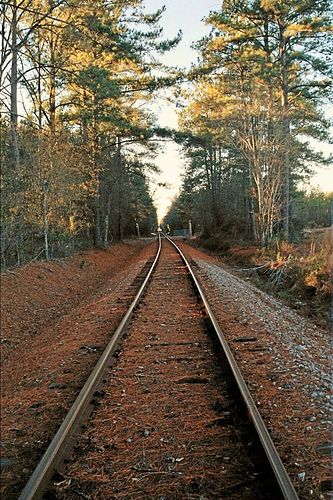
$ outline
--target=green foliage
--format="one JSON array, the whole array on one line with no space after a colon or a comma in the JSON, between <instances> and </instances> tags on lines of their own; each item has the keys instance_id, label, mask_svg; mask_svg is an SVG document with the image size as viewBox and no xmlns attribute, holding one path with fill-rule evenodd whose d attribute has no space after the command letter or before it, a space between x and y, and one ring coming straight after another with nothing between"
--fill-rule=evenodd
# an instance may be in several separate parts
<instances>
[{"instance_id":1,"label":"green foliage","mask_svg":"<svg viewBox=\"0 0 333 500\"><path fill-rule=\"evenodd\" d=\"M143 0L119 0L112 2L93 0L52 3L45 1L34 3L34 13L28 7L31 2L20 2L17 20L18 43L12 48L17 50L22 65L14 76L31 96L31 107L25 102L26 117L17 126L2 120L1 146L3 206L2 263L5 267L20 264L36 257L49 258L68 255L79 248L92 244L103 247L113 240L136 234L136 222L140 225L141 234L147 235L156 224L156 211L149 188L149 174L152 169L148 160L156 152L156 146L148 141L155 133L155 118L142 107L151 99L155 90L172 84L175 77L155 60L155 55L169 50L179 42L180 33L172 40L163 40L159 22L164 9L151 14L144 12ZM4 20L4 32L9 34L15 19L10 6ZM14 169L11 159L14 136L17 146L16 151L18 160ZM7 59L0 58L1 70L8 64Z\"/></svg>"},{"instance_id":2,"label":"green foliage","mask_svg":"<svg viewBox=\"0 0 333 500\"><path fill-rule=\"evenodd\" d=\"M294 196L293 215L293 222L295 230L299 234L302 229L311 228L329 227L331 223L331 211L333 207L333 193L324 193L317 188L312 188L310 192L304 191L296 191Z\"/></svg>"},{"instance_id":3,"label":"green foliage","mask_svg":"<svg viewBox=\"0 0 333 500\"><path fill-rule=\"evenodd\" d=\"M322 155L314 152L305 139L309 137L327 141L329 124L324 118L320 106L323 99L330 95L332 40L328 11L329 1L318 4L305 0L270 2L228 0L223 3L223 10L210 13L206 21L212 26L211 34L197 43L201 56L199 66L191 71L194 87L183 96L188 99L188 105L180 115L183 134L182 140L188 163L179 203L187 190L186 183L195 182L195 191L192 195L193 207L199 198L197 215L203 234L208 237L235 226L236 232L243 231L261 246L267 245L270 239L286 231L285 236L289 238L291 221L294 213L291 207L296 199L296 183L310 172L312 165L328 162ZM324 40L325 48L321 49Z\"/></svg>"}]
</instances>

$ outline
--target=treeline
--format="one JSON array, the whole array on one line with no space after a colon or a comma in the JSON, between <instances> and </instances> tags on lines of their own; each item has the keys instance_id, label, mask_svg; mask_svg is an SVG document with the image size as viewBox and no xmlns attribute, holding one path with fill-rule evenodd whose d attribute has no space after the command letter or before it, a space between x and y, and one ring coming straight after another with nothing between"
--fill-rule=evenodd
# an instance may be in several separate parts
<instances>
[{"instance_id":1,"label":"treeline","mask_svg":"<svg viewBox=\"0 0 333 500\"><path fill-rule=\"evenodd\" d=\"M186 75L164 67L159 61L160 55L177 45L181 35L172 40L164 40L159 24L164 8L150 15L144 11L144 0L0 0L1 30L0 69L1 108L0 125L0 146L2 203L1 262L4 267L18 265L35 258L63 257L91 244L99 247L132 234L148 235L157 222L149 180L157 170L152 161L157 149L156 137L171 136L170 131L160 130L148 106L158 89L175 86L183 107L180 117L180 130L172 136L182 144L187 162L181 194L171 208L166 221L173 228L175 219L188 221L206 237L223 232L244 235L262 246L274 236L289 240L297 228L295 214L302 201L296 187L299 180L309 174L313 165L328 162L311 148L307 139L328 140L329 122L323 118L322 105L331 98L332 42L332 0L317 2L310 0L225 0L221 11L212 12L205 21L211 26L211 34L197 43L201 62Z\"/></svg>"},{"instance_id":2,"label":"treeline","mask_svg":"<svg viewBox=\"0 0 333 500\"><path fill-rule=\"evenodd\" d=\"M193 85L183 95L185 104L180 116L183 149L187 164L180 195L173 204L165 220L171 227L188 225L188 220L192 221L193 229L207 238L217 234L241 236L263 247L274 237L289 240L294 238L300 225L310 222L329 224L329 198L319 194L316 199L323 205L323 215L312 218L308 209L300 213L299 207L313 201L312 197L297 191L298 182L310 174L312 166L329 162L310 147L309 139L329 140L329 122L324 117L322 105L332 98L332 2L328 0L318 3L311 0L249 1L224 0L222 10L211 13L205 21L211 26L211 34L196 44L200 57L199 64L192 68Z\"/></svg>"},{"instance_id":3,"label":"treeline","mask_svg":"<svg viewBox=\"0 0 333 500\"><path fill-rule=\"evenodd\" d=\"M226 192L226 198L229 202L224 214L224 218L218 227L211 226L210 232L203 233L202 229L207 221L207 214L202 211L205 204L203 193L194 193L190 191L186 191L186 186L183 185L180 195L175 198L164 220L164 224L170 226L171 231L189 228L190 221L192 232L202 235L206 239L210 240L213 249L214 245L221 247L224 243L227 248L231 244L240 243L250 241L254 243L249 234L250 228L246 226L246 221L241 213L237 204L237 199L231 199L230 194ZM292 222L293 236L296 241L301 237L302 233L305 228L320 228L329 227L333 222L333 193L325 193L317 188L312 188L310 191L301 189L293 192L292 197L293 201ZM242 187L241 184L238 188L238 195L240 195ZM279 237L277 232L274 238Z\"/></svg>"},{"instance_id":4,"label":"treeline","mask_svg":"<svg viewBox=\"0 0 333 500\"><path fill-rule=\"evenodd\" d=\"M148 235L157 222L148 176L157 171L151 160L156 150L153 139L156 133L155 117L148 111L147 104L157 89L169 85L173 77L158 61L158 56L178 44L179 36L172 40L163 39L159 24L164 8L150 15L145 12L142 0L37 0L0 2L2 44L0 58L1 118L0 158L2 169L1 258L3 267L18 265L37 257L49 259L69 255L76 249L93 245L103 247L113 240L135 234Z\"/></svg>"}]
</instances>

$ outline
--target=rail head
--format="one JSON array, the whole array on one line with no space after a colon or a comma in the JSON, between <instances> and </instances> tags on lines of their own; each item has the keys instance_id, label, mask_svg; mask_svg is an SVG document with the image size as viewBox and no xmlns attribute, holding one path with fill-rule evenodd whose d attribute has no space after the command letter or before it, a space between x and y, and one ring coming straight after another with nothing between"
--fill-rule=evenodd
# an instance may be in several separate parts
<instances>
[{"instance_id":1,"label":"rail head","mask_svg":"<svg viewBox=\"0 0 333 500\"><path fill-rule=\"evenodd\" d=\"M208 316L227 362L234 381L239 391L253 425L259 438L266 456L269 462L282 494L285 500L300 500L279 455L267 429L237 364L229 346L201 286L185 256L181 250L166 234L162 235L174 246L179 253L190 274L201 299L205 307Z\"/></svg>"}]
</instances>

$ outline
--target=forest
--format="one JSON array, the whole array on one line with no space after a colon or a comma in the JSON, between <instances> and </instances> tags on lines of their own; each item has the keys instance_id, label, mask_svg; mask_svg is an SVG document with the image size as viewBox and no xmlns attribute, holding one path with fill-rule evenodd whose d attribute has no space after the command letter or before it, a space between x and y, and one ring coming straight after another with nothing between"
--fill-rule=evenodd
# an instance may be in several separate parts
<instances>
[{"instance_id":1,"label":"forest","mask_svg":"<svg viewBox=\"0 0 333 500\"><path fill-rule=\"evenodd\" d=\"M190 219L196 233L207 239L218 236L250 241L259 247L266 247L271 240L294 241L305 227L329 226L332 196L316 190L308 192L299 188L300 181L309 179L315 166L331 164L329 159L312 147L313 140L330 142L330 122L324 111L332 97L332 1L292 0L225 0L218 11L208 12L205 20L211 33L195 43L199 61L188 70L163 65L160 56L176 47L182 36L181 31L172 39L164 39L161 21L165 8L152 13L146 12L144 0L0 0L1 22L0 85L1 93L0 142L2 210L1 215L1 263L5 269L34 260L66 257L91 246L104 248L111 242L131 236L148 236L157 226L157 213L154 201L154 187L159 172L153 160L164 141L176 141L182 149L186 164L179 195L174 200L164 220L173 229L187 227ZM161 128L152 111L152 103L158 94L165 91L179 108L179 128L175 130Z\"/></svg>"}]
</instances>

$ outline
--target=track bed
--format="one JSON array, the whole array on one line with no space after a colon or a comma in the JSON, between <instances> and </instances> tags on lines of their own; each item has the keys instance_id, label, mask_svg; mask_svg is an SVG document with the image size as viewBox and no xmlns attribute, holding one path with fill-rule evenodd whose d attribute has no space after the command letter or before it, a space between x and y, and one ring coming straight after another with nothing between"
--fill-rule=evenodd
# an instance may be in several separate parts
<instances>
[{"instance_id":1,"label":"track bed","mask_svg":"<svg viewBox=\"0 0 333 500\"><path fill-rule=\"evenodd\" d=\"M55 479L57 497L65 499L87 498L110 499L123 498L162 499L201 498L256 499L274 498L274 489L257 449L251 426L241 414L233 389L228 385L220 360L208 331L204 311L195 293L187 269L171 244L164 240L161 255L150 285L131 323L116 362L110 370L101 395L95 401L96 407L65 472Z\"/></svg>"}]
</instances>

